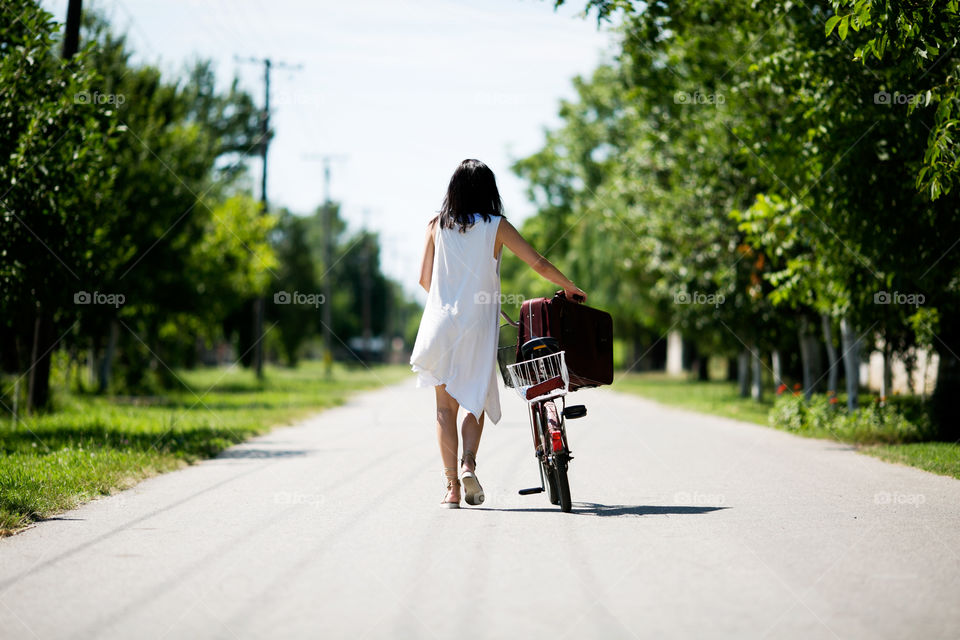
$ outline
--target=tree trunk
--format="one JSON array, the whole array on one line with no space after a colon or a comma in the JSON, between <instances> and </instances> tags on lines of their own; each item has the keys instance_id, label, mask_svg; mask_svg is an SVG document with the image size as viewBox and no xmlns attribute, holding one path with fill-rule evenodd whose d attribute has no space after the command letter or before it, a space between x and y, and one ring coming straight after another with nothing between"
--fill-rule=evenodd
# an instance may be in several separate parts
<instances>
[{"instance_id":1,"label":"tree trunk","mask_svg":"<svg viewBox=\"0 0 960 640\"><path fill-rule=\"evenodd\" d=\"M239 361L245 369L254 367L253 351L254 331L253 333L254 324L253 320L255 308L252 300L246 300L242 306L236 327L237 335L237 352L239 355Z\"/></svg>"},{"instance_id":2,"label":"tree trunk","mask_svg":"<svg viewBox=\"0 0 960 640\"><path fill-rule=\"evenodd\" d=\"M682 334L678 331L669 331L667 338L667 353L666 372L671 375L679 375L683 373L683 343Z\"/></svg>"},{"instance_id":3,"label":"tree trunk","mask_svg":"<svg viewBox=\"0 0 960 640\"><path fill-rule=\"evenodd\" d=\"M803 390L805 399L808 400L812 397L814 383L813 364L812 342L807 334L808 322L806 317L801 317L799 324L798 335L802 367Z\"/></svg>"},{"instance_id":4,"label":"tree trunk","mask_svg":"<svg viewBox=\"0 0 960 640\"><path fill-rule=\"evenodd\" d=\"M253 369L258 380L263 380L264 377L263 370L265 355L263 341L264 335L263 331L264 321L264 316L265 296L260 296L254 300L253 314L254 318L253 335L254 342L253 347Z\"/></svg>"},{"instance_id":5,"label":"tree trunk","mask_svg":"<svg viewBox=\"0 0 960 640\"><path fill-rule=\"evenodd\" d=\"M89 351L88 364L89 375L88 380L88 384L92 386L97 383L97 375L99 360L99 356L101 348L101 336L99 331L96 331L92 337L91 346Z\"/></svg>"},{"instance_id":6,"label":"tree trunk","mask_svg":"<svg viewBox=\"0 0 960 640\"><path fill-rule=\"evenodd\" d=\"M20 387L20 377L17 377L14 382L12 402L12 420L14 425L18 424L19 417L18 413L19 409Z\"/></svg>"},{"instance_id":7,"label":"tree trunk","mask_svg":"<svg viewBox=\"0 0 960 640\"><path fill-rule=\"evenodd\" d=\"M883 359L883 365L881 385L881 406L886 406L888 399L892 393L892 353L888 342L885 337L882 351Z\"/></svg>"},{"instance_id":8,"label":"tree trunk","mask_svg":"<svg viewBox=\"0 0 960 640\"><path fill-rule=\"evenodd\" d=\"M39 351L40 331L41 319L39 313L35 318L29 363L27 393L25 412L28 416L33 411L34 392L36 376L35 367Z\"/></svg>"},{"instance_id":9,"label":"tree trunk","mask_svg":"<svg viewBox=\"0 0 960 640\"><path fill-rule=\"evenodd\" d=\"M860 340L847 318L842 318L840 323L846 386L848 397L847 404L850 411L857 409L858 405L860 354Z\"/></svg>"},{"instance_id":10,"label":"tree trunk","mask_svg":"<svg viewBox=\"0 0 960 640\"><path fill-rule=\"evenodd\" d=\"M727 361L727 369L726 380L729 382L733 382L738 380L737 359L728 356Z\"/></svg>"},{"instance_id":11,"label":"tree trunk","mask_svg":"<svg viewBox=\"0 0 960 640\"><path fill-rule=\"evenodd\" d=\"M761 355L756 345L754 343L751 357L752 363L751 388L751 396L753 400L758 402L762 401L762 366Z\"/></svg>"},{"instance_id":12,"label":"tree trunk","mask_svg":"<svg viewBox=\"0 0 960 640\"><path fill-rule=\"evenodd\" d=\"M46 407L49 401L49 377L53 337L52 336L52 320L48 312L44 308L39 308L35 320L33 341L31 353L27 403L27 413Z\"/></svg>"},{"instance_id":13,"label":"tree trunk","mask_svg":"<svg viewBox=\"0 0 960 640\"><path fill-rule=\"evenodd\" d=\"M72 376L72 386L77 392L82 391L83 387L83 379L85 364L82 348L75 344L71 349L70 356L70 368Z\"/></svg>"},{"instance_id":14,"label":"tree trunk","mask_svg":"<svg viewBox=\"0 0 960 640\"><path fill-rule=\"evenodd\" d=\"M836 394L838 390L839 360L837 352L833 342L831 318L826 314L821 314L821 322L824 341L829 364L827 389L829 394Z\"/></svg>"},{"instance_id":15,"label":"tree trunk","mask_svg":"<svg viewBox=\"0 0 960 640\"><path fill-rule=\"evenodd\" d=\"M696 362L697 378L700 381L709 381L709 369L708 371L709 358L705 355L698 353Z\"/></svg>"},{"instance_id":16,"label":"tree trunk","mask_svg":"<svg viewBox=\"0 0 960 640\"><path fill-rule=\"evenodd\" d=\"M112 365L115 355L119 327L116 319L112 318L109 324L109 329L107 343L103 358L98 369L98 393L105 393L108 389L112 371Z\"/></svg>"},{"instance_id":17,"label":"tree trunk","mask_svg":"<svg viewBox=\"0 0 960 640\"><path fill-rule=\"evenodd\" d=\"M783 383L781 354L779 349L774 349L771 353L771 365L773 373L773 381L775 389L779 389Z\"/></svg>"},{"instance_id":18,"label":"tree trunk","mask_svg":"<svg viewBox=\"0 0 960 640\"><path fill-rule=\"evenodd\" d=\"M957 355L960 351L960 318L945 313L940 322L940 329L934 341L939 357L936 385L931 398L931 407L938 429L940 437L946 440L955 441L960 438L960 401L960 359Z\"/></svg>"},{"instance_id":19,"label":"tree trunk","mask_svg":"<svg viewBox=\"0 0 960 640\"><path fill-rule=\"evenodd\" d=\"M745 398L749 396L749 352L745 349L738 354L737 367L738 384L740 397Z\"/></svg>"},{"instance_id":20,"label":"tree trunk","mask_svg":"<svg viewBox=\"0 0 960 640\"><path fill-rule=\"evenodd\" d=\"M921 402L925 403L927 399L927 383L930 361L932 358L932 352L930 351L924 350L923 359L923 363L921 375L921 389L920 394Z\"/></svg>"}]
</instances>

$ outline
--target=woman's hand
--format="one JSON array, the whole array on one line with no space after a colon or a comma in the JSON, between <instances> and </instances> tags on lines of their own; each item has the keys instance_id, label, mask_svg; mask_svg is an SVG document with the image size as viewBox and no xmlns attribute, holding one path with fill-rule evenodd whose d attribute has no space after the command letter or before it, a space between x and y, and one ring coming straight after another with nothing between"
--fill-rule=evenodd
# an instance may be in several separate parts
<instances>
[{"instance_id":1,"label":"woman's hand","mask_svg":"<svg viewBox=\"0 0 960 640\"><path fill-rule=\"evenodd\" d=\"M558 286L562 287L566 298L573 301L582 302L586 301L587 294L580 289L559 270L531 246L508 220L501 218L498 224L497 241L503 244L541 276Z\"/></svg>"},{"instance_id":2,"label":"woman's hand","mask_svg":"<svg viewBox=\"0 0 960 640\"><path fill-rule=\"evenodd\" d=\"M586 301L587 295L584 291L574 285L572 288L565 287L564 290L565 297L569 300L582 303Z\"/></svg>"}]
</instances>

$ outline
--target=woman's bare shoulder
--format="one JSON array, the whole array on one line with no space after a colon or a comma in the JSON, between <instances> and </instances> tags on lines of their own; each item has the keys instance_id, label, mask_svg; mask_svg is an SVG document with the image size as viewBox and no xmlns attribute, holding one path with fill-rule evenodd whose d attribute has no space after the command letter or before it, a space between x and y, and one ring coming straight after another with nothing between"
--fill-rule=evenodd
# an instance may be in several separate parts
<instances>
[{"instance_id":1,"label":"woman's bare shoulder","mask_svg":"<svg viewBox=\"0 0 960 640\"><path fill-rule=\"evenodd\" d=\"M510 236L515 236L519 233L506 217L500 216L497 229L498 237L503 238Z\"/></svg>"}]
</instances>

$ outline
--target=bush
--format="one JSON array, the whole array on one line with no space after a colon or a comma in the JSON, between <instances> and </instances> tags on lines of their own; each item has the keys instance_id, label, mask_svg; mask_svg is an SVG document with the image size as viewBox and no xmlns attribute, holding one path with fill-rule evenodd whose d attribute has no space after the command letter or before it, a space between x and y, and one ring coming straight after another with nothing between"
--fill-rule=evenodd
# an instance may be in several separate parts
<instances>
[{"instance_id":1,"label":"bush","mask_svg":"<svg viewBox=\"0 0 960 640\"><path fill-rule=\"evenodd\" d=\"M929 418L922 404L911 399L888 402L882 407L877 398L852 412L846 409L844 397L817 394L808 402L801 396L788 395L779 397L769 415L770 426L816 437L832 437L838 440L863 444L913 442L929 439L932 431Z\"/></svg>"}]
</instances>

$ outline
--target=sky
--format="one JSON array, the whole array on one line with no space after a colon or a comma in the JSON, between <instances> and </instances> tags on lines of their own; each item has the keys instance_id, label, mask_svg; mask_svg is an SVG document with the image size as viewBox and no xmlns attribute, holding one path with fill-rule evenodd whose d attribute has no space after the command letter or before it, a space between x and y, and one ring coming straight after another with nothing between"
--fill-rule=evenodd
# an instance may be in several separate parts
<instances>
[{"instance_id":1,"label":"sky","mask_svg":"<svg viewBox=\"0 0 960 640\"><path fill-rule=\"evenodd\" d=\"M484 160L496 173L507 216L517 223L535 211L525 196L525 184L510 172L512 161L539 150L544 140L544 128L558 125L559 100L574 98L573 76L586 75L610 55L614 35L598 28L595 16L581 17L586 0L572 0L555 12L549 0L167 0L88 0L83 7L103 10L116 28L127 33L137 62L154 64L175 78L192 60L213 59L220 80L226 84L236 74L261 106L263 98L263 65L241 62L238 58L271 58L274 62L300 66L298 70L275 68L271 78L271 119L275 132L268 158L268 196L272 206L284 206L298 213L309 214L324 200L321 155L332 154L330 192L353 230L365 226L380 233L383 271L416 295L425 224L439 209L449 177L461 160L470 157ZM42 5L63 21L68 0L42 0ZM254 194L259 197L260 161L250 162Z\"/></svg>"}]
</instances>

